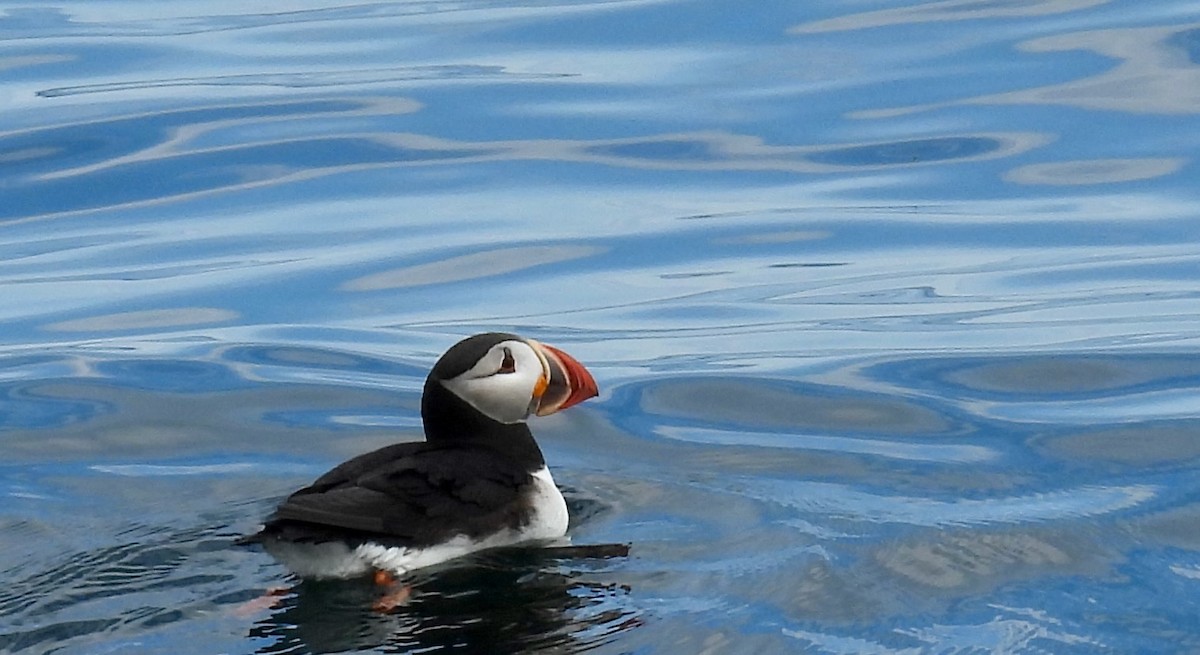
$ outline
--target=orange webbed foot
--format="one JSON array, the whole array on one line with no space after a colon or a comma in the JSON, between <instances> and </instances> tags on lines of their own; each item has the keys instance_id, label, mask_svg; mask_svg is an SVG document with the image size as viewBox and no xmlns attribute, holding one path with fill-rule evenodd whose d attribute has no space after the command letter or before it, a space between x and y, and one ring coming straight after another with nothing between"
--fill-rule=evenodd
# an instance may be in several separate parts
<instances>
[{"instance_id":1,"label":"orange webbed foot","mask_svg":"<svg viewBox=\"0 0 1200 655\"><path fill-rule=\"evenodd\" d=\"M405 604L410 598L412 594L411 586L399 583L393 573L383 570L378 570L374 573L373 580L376 585L387 588L386 593L372 604L372 609L379 612L389 612Z\"/></svg>"},{"instance_id":2,"label":"orange webbed foot","mask_svg":"<svg viewBox=\"0 0 1200 655\"><path fill-rule=\"evenodd\" d=\"M261 611L275 608L282 602L282 598L292 591L289 587L270 587L261 595L236 607L233 612L236 616L243 617L247 617L256 614Z\"/></svg>"}]
</instances>

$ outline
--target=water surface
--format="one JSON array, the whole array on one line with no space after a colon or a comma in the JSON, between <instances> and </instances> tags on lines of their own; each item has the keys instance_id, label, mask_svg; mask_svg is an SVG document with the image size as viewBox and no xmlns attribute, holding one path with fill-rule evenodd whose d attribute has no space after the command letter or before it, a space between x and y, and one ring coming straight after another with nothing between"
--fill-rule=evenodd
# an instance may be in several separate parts
<instances>
[{"instance_id":1,"label":"water surface","mask_svg":"<svg viewBox=\"0 0 1200 655\"><path fill-rule=\"evenodd\" d=\"M759 3L753 6L670 0L366 3L295 0L263 9L226 2L137 3L117 0L0 6L0 591L0 653L562 652L647 653L1189 652L1200 648L1195 618L1200 577L1200 265L1195 153L1200 151L1200 13L1190 1ZM299 583L262 552L233 546L285 495L349 456L399 440L420 439L419 394L428 367L457 338L482 330L510 330L562 347L587 364L603 389L600 398L533 425L572 508L574 543L631 543L628 558L584 559L496 552L415 576L413 600L390 614L371 610L376 591L367 582Z\"/></svg>"}]
</instances>

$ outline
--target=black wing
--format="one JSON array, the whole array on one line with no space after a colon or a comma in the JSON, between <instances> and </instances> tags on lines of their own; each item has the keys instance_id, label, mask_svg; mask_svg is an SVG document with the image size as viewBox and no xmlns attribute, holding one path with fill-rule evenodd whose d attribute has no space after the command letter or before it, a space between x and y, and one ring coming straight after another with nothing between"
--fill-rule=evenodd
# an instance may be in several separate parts
<instances>
[{"instance_id":1,"label":"black wing","mask_svg":"<svg viewBox=\"0 0 1200 655\"><path fill-rule=\"evenodd\" d=\"M295 539L325 539L338 532L364 538L376 537L416 546L434 544L462 533L476 538L506 527L517 528L528 519L530 508L521 495L533 481L529 471L493 450L463 447L443 448L424 443L407 443L390 446L349 460L286 499L268 522L262 533Z\"/></svg>"}]
</instances>

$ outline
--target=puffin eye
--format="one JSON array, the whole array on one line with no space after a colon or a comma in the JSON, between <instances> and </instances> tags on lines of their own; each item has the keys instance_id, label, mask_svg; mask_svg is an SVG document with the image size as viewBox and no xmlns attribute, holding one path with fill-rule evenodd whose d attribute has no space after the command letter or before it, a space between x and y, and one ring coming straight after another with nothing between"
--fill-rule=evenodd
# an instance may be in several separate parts
<instances>
[{"instance_id":1,"label":"puffin eye","mask_svg":"<svg viewBox=\"0 0 1200 655\"><path fill-rule=\"evenodd\" d=\"M497 374L509 374L515 372L515 360L509 348L505 347L503 350L504 356L500 367L497 371Z\"/></svg>"}]
</instances>

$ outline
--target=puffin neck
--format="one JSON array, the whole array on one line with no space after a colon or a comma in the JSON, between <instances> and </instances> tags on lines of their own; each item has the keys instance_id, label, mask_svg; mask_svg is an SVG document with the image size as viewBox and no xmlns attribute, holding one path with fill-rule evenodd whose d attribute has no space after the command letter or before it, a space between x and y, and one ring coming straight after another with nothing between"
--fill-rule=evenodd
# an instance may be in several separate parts
<instances>
[{"instance_id":1,"label":"puffin neck","mask_svg":"<svg viewBox=\"0 0 1200 655\"><path fill-rule=\"evenodd\" d=\"M506 454L530 466L530 472L544 466L544 458L527 425L523 422L508 424L502 423L488 417L447 389L441 382L431 377L426 379L421 402L421 411L426 441L433 444L470 443Z\"/></svg>"}]
</instances>

